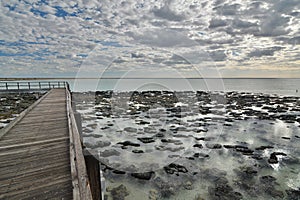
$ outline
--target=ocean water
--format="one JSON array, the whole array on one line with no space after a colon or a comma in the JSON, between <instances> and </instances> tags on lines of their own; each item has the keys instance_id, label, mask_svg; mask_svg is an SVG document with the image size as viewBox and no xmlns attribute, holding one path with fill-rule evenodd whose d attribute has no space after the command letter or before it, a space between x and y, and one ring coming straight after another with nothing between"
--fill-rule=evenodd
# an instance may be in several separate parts
<instances>
[{"instance_id":1,"label":"ocean water","mask_svg":"<svg viewBox=\"0 0 300 200\"><path fill-rule=\"evenodd\" d=\"M277 95L257 94L238 92L225 93L208 91L199 93L187 92L178 92L172 97L172 93L164 92L160 93L152 92L139 93L121 92L114 94L108 93L74 93L77 111L81 113L83 121L83 142L86 148L101 161L105 186L104 194L110 199L126 199L130 200L151 199L172 199L193 200L206 199L210 200L219 199L300 199L299 157L300 153L300 106L298 97L289 97ZM160 84L145 84L137 90L164 89ZM148 178L140 178L146 176L149 171L154 173ZM179 113L168 106L180 108ZM141 174L139 178L135 178L135 173ZM283 95L292 95L281 90ZM180 83L173 81L174 86ZM274 154L278 160L274 162Z\"/></svg>"},{"instance_id":2,"label":"ocean water","mask_svg":"<svg viewBox=\"0 0 300 200\"><path fill-rule=\"evenodd\" d=\"M37 80L31 82L66 81L70 84L71 91L82 92L102 90L127 91L146 90L162 90L185 91L195 91L199 90L210 91L232 91L247 92L260 93L284 95L300 96L300 79L272 78L261 78L257 79L253 78L236 78L214 79L123 79L117 78L113 79L61 79ZM20 81L24 83L29 81Z\"/></svg>"},{"instance_id":3,"label":"ocean water","mask_svg":"<svg viewBox=\"0 0 300 200\"><path fill-rule=\"evenodd\" d=\"M210 91L237 91L244 92L265 93L269 94L290 95L300 96L300 79L100 79L102 80L94 79L76 79L74 80L67 80L70 84L72 90L81 92L84 91L107 90L122 91L126 91L145 90L154 89L152 90L160 89L178 91L195 91L199 90Z\"/></svg>"}]
</instances>

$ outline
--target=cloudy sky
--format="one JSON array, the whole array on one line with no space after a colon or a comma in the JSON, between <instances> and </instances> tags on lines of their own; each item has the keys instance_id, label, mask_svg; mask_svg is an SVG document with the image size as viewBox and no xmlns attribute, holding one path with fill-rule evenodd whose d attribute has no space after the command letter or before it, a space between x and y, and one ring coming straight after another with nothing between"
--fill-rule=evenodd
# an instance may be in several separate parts
<instances>
[{"instance_id":1,"label":"cloudy sky","mask_svg":"<svg viewBox=\"0 0 300 200\"><path fill-rule=\"evenodd\" d=\"M28 0L0 1L0 77L84 77L88 76L97 77L105 75L110 76L143 76L151 74L156 77L176 76L197 77L205 76L218 77L300 77L300 0L266 0L262 1L250 0L169 0L162 1L156 0L137 1L129 0L86 0L68 1L42 0L38 1Z\"/></svg>"}]
</instances>

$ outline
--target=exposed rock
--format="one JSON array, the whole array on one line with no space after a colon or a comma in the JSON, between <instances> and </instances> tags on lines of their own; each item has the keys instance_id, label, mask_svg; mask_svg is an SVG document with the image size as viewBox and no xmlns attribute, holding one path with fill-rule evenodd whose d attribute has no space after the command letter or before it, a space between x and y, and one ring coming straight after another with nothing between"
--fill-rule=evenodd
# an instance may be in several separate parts
<instances>
[{"instance_id":1,"label":"exposed rock","mask_svg":"<svg viewBox=\"0 0 300 200\"><path fill-rule=\"evenodd\" d=\"M254 149L257 150L262 150L275 148L272 146L261 146Z\"/></svg>"},{"instance_id":2,"label":"exposed rock","mask_svg":"<svg viewBox=\"0 0 300 200\"><path fill-rule=\"evenodd\" d=\"M139 150L135 149L131 151L134 153L144 153L144 151L143 150Z\"/></svg>"},{"instance_id":3,"label":"exposed rock","mask_svg":"<svg viewBox=\"0 0 300 200\"><path fill-rule=\"evenodd\" d=\"M112 172L116 174L126 174L126 172L117 170L113 170Z\"/></svg>"},{"instance_id":4,"label":"exposed rock","mask_svg":"<svg viewBox=\"0 0 300 200\"><path fill-rule=\"evenodd\" d=\"M144 137L142 138L136 138L139 140L144 143L151 143L156 141L151 137Z\"/></svg>"},{"instance_id":5,"label":"exposed rock","mask_svg":"<svg viewBox=\"0 0 300 200\"><path fill-rule=\"evenodd\" d=\"M222 145L220 144L213 144L209 143L205 145L207 146L206 147L210 149L221 149L222 147Z\"/></svg>"},{"instance_id":6,"label":"exposed rock","mask_svg":"<svg viewBox=\"0 0 300 200\"><path fill-rule=\"evenodd\" d=\"M152 172L137 173L132 173L131 176L132 176L139 179L146 180L150 180L151 178L155 173L151 171Z\"/></svg>"},{"instance_id":7,"label":"exposed rock","mask_svg":"<svg viewBox=\"0 0 300 200\"><path fill-rule=\"evenodd\" d=\"M123 141L125 142L120 142L116 144L120 144L124 146L130 146L139 147L140 145L141 144L130 142L132 141Z\"/></svg>"},{"instance_id":8,"label":"exposed rock","mask_svg":"<svg viewBox=\"0 0 300 200\"><path fill-rule=\"evenodd\" d=\"M183 144L180 140L170 139L161 139L161 142L166 143L174 143L176 145L182 145Z\"/></svg>"},{"instance_id":9,"label":"exposed rock","mask_svg":"<svg viewBox=\"0 0 300 200\"><path fill-rule=\"evenodd\" d=\"M202 148L203 148L203 145L201 144L194 144L193 147Z\"/></svg>"},{"instance_id":10,"label":"exposed rock","mask_svg":"<svg viewBox=\"0 0 300 200\"><path fill-rule=\"evenodd\" d=\"M169 174L174 174L175 172L178 173L186 173L189 171L183 166L178 164L172 163L169 165L164 167L165 172Z\"/></svg>"}]
</instances>

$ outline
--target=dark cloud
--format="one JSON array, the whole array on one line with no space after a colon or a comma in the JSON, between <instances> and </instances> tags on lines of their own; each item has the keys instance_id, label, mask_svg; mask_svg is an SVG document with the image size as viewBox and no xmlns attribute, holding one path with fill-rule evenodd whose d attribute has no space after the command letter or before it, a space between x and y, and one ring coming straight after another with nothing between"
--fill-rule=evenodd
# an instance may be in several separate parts
<instances>
[{"instance_id":1,"label":"dark cloud","mask_svg":"<svg viewBox=\"0 0 300 200\"><path fill-rule=\"evenodd\" d=\"M164 6L163 6L160 8L154 8L152 11L155 16L161 18L166 19L170 21L181 21L185 19L185 16L178 14L172 10L171 10L170 6L170 2L168 1L166 2L165 2Z\"/></svg>"},{"instance_id":2,"label":"dark cloud","mask_svg":"<svg viewBox=\"0 0 300 200\"><path fill-rule=\"evenodd\" d=\"M146 44L150 46L165 47L186 47L198 45L195 41L191 40L182 33L177 31L167 30L163 30L159 29L157 30L152 30L146 31L141 34L129 33L127 34L130 36L136 41L142 44Z\"/></svg>"},{"instance_id":3,"label":"dark cloud","mask_svg":"<svg viewBox=\"0 0 300 200\"><path fill-rule=\"evenodd\" d=\"M142 58L145 56L141 53L131 53L131 58Z\"/></svg>"},{"instance_id":4,"label":"dark cloud","mask_svg":"<svg viewBox=\"0 0 300 200\"><path fill-rule=\"evenodd\" d=\"M225 55L224 50L215 50L217 51L213 51L209 53L210 56L213 61L223 61L225 60L227 56Z\"/></svg>"},{"instance_id":5,"label":"dark cloud","mask_svg":"<svg viewBox=\"0 0 300 200\"><path fill-rule=\"evenodd\" d=\"M257 49L253 51L248 54L249 57L256 57L269 56L273 56L275 52L280 50L284 48L282 47L273 47L271 48L261 49Z\"/></svg>"},{"instance_id":6,"label":"dark cloud","mask_svg":"<svg viewBox=\"0 0 300 200\"><path fill-rule=\"evenodd\" d=\"M210 21L209 28L215 28L222 27L227 25L227 22L225 20L219 19L213 19Z\"/></svg>"},{"instance_id":7,"label":"dark cloud","mask_svg":"<svg viewBox=\"0 0 300 200\"><path fill-rule=\"evenodd\" d=\"M287 29L288 23L290 19L289 17L285 17L278 13L272 12L261 21L260 30L260 32L255 35L260 36L265 36L267 37L284 35L288 33L289 33L290 30Z\"/></svg>"},{"instance_id":8,"label":"dark cloud","mask_svg":"<svg viewBox=\"0 0 300 200\"><path fill-rule=\"evenodd\" d=\"M240 6L239 4L231 4L233 5L228 5L218 6L213 9L216 10L218 14L226 16L235 15L238 13Z\"/></svg>"}]
</instances>

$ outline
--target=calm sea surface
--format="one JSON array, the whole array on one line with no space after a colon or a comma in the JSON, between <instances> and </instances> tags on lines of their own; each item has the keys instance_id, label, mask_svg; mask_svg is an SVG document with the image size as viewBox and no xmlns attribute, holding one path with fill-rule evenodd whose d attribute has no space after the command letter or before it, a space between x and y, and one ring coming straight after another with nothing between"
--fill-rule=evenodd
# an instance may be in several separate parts
<instances>
[{"instance_id":1,"label":"calm sea surface","mask_svg":"<svg viewBox=\"0 0 300 200\"><path fill-rule=\"evenodd\" d=\"M75 91L98 90L119 90L123 91L130 90L163 89L176 90L199 90L222 91L239 91L256 92L276 94L289 95L299 95L300 85L300 79L103 79L99 81L97 80L81 80L69 81ZM297 94L296 90L298 90L298 94Z\"/></svg>"},{"instance_id":2,"label":"calm sea surface","mask_svg":"<svg viewBox=\"0 0 300 200\"><path fill-rule=\"evenodd\" d=\"M80 92L102 90L126 91L145 90L170 90L181 91L185 90L194 91L200 90L211 91L238 91L273 94L286 95L300 96L300 79L66 79L62 80L58 79L54 79L50 81L68 81L70 85L72 91Z\"/></svg>"}]
</instances>

